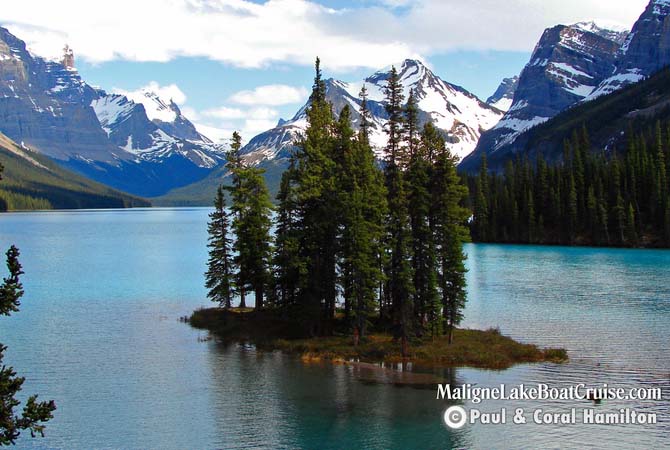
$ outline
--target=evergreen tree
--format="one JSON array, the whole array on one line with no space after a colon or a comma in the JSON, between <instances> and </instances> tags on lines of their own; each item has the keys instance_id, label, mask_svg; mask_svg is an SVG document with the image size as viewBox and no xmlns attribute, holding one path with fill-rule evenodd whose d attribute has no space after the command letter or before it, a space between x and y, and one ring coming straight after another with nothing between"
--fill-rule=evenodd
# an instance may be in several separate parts
<instances>
[{"instance_id":1,"label":"evergreen tree","mask_svg":"<svg viewBox=\"0 0 670 450\"><path fill-rule=\"evenodd\" d=\"M394 166L403 167L406 162L406 155L402 148L403 139L402 138L403 133L404 111L403 104L404 100L403 89L399 75L395 67L393 66L386 85L384 89L386 100L385 109L389 117L385 127L385 131L388 137L386 149L387 159L387 166Z\"/></svg>"},{"instance_id":2,"label":"evergreen tree","mask_svg":"<svg viewBox=\"0 0 670 450\"><path fill-rule=\"evenodd\" d=\"M411 233L408 204L403 171L401 167L407 159L402 145L403 99L402 86L396 69L393 67L385 88L386 102L385 107L389 117L385 130L387 134L387 161L385 167L385 180L388 199L387 236L388 260L386 270L387 295L391 305L394 336L401 340L402 355L406 355L408 351L407 339L411 330L413 313L412 299L414 292L410 245L411 241Z\"/></svg>"},{"instance_id":3,"label":"evergreen tree","mask_svg":"<svg viewBox=\"0 0 670 450\"><path fill-rule=\"evenodd\" d=\"M230 214L232 218L232 228L236 236L233 246L236 255L233 260L235 269L234 284L235 291L240 297L239 308L246 308L246 286L243 273L240 269L241 261L238 233L238 228L240 223L245 201L241 175L245 167L240 152L242 147L240 134L236 131L232 134L231 148L226 154L227 161L226 166L231 176L231 185L225 187L231 197L232 202Z\"/></svg>"},{"instance_id":4,"label":"evergreen tree","mask_svg":"<svg viewBox=\"0 0 670 450\"><path fill-rule=\"evenodd\" d=\"M359 94L360 104L359 114L360 118L359 130L359 134L358 139L365 145L369 145L369 138L370 128L372 125L372 116L369 110L368 105L368 93L366 87L364 83Z\"/></svg>"},{"instance_id":5,"label":"evergreen tree","mask_svg":"<svg viewBox=\"0 0 670 450\"><path fill-rule=\"evenodd\" d=\"M355 340L366 335L368 324L375 313L377 297L377 289L382 277L379 261L382 252L383 230L383 219L386 212L386 201L383 180L376 166L373 153L366 138L363 124L358 139L353 139L354 134L350 127L350 109L345 105L340 115L335 131L337 153L341 155L340 187L342 219L340 242L340 266L341 282L345 303L345 314L350 317L353 325Z\"/></svg>"},{"instance_id":6,"label":"evergreen tree","mask_svg":"<svg viewBox=\"0 0 670 450\"><path fill-rule=\"evenodd\" d=\"M213 301L219 303L220 307L230 308L231 304L233 277L233 272L231 250L231 241L228 235L229 231L229 224L228 215L226 208L223 187L219 186L214 204L215 210L209 214L210 221L208 225L209 241L208 245L209 249L208 271L206 273L206 288L209 290L207 296Z\"/></svg>"},{"instance_id":7,"label":"evergreen tree","mask_svg":"<svg viewBox=\"0 0 670 450\"><path fill-rule=\"evenodd\" d=\"M457 158L453 157L442 142L435 147L436 158L434 171L431 182L432 206L431 216L433 225L441 300L443 324L448 335L449 343L453 342L453 330L461 322L466 301L465 261L466 257L462 249L463 242L469 241L469 232L466 226L466 222L470 215L470 211L463 206L468 196L468 189L462 182L456 171ZM424 136L429 134L432 125L427 125L424 129Z\"/></svg>"},{"instance_id":8,"label":"evergreen tree","mask_svg":"<svg viewBox=\"0 0 670 450\"><path fill-rule=\"evenodd\" d=\"M412 89L410 92L407 102L404 108L404 121L403 126L406 139L408 157L411 161L415 159L420 159L417 154L419 146L419 136L420 132L419 127L419 111L414 90Z\"/></svg>"},{"instance_id":9,"label":"evergreen tree","mask_svg":"<svg viewBox=\"0 0 670 450\"><path fill-rule=\"evenodd\" d=\"M299 253L299 231L297 201L295 183L295 160L292 156L289 167L282 175L279 191L277 196L278 210L276 222L275 241L273 260L275 288L274 293L276 300L276 305L280 308L290 308L297 305L300 292L300 284L306 275L306 269Z\"/></svg>"},{"instance_id":10,"label":"evergreen tree","mask_svg":"<svg viewBox=\"0 0 670 450\"><path fill-rule=\"evenodd\" d=\"M21 402L16 398L26 378L18 377L12 367L4 366L2 362L7 347L0 344L0 446L14 444L22 431L28 430L33 438L39 433L43 437L45 427L44 423L53 418L53 412L56 408L54 401L39 402L36 395L30 396L25 403L21 415L15 415L14 410ZM19 258L19 250L12 245L6 253L9 277L4 278L0 290L0 315L8 316L17 311L20 304L20 299L24 293L20 278L23 273Z\"/></svg>"},{"instance_id":11,"label":"evergreen tree","mask_svg":"<svg viewBox=\"0 0 670 450\"><path fill-rule=\"evenodd\" d=\"M413 140L411 130L418 128L417 116L412 112L416 109L412 94L406 109L407 113L405 122L407 126L407 148L412 149L409 164L406 174L408 198L410 206L409 211L411 228L412 266L413 271L415 331L420 334L434 315L434 309L438 302L435 250L430 215L432 202L430 188L432 165L428 155L437 151L430 146L435 143L429 140L434 136L427 136L434 134L434 127L429 126L424 128L426 136L423 146Z\"/></svg>"},{"instance_id":12,"label":"evergreen tree","mask_svg":"<svg viewBox=\"0 0 670 450\"><path fill-rule=\"evenodd\" d=\"M296 193L298 201L300 235L299 242L299 252L306 265L304 284L301 294L302 311L304 316L302 321L310 335L331 333L337 295L337 286L336 259L339 210L335 181L336 164L333 158L333 119L331 106L326 99L326 87L321 75L320 62L317 57L315 68L315 78L307 114L308 125L304 139L298 144L296 174Z\"/></svg>"},{"instance_id":13,"label":"evergreen tree","mask_svg":"<svg viewBox=\"0 0 670 450\"><path fill-rule=\"evenodd\" d=\"M236 131L233 135L233 142L230 159L228 160L233 182L229 188L232 200L231 211L233 215L232 226L235 236L233 247L237 254L235 258L236 275L235 284L240 296L240 307L246 307L245 294L249 288L254 291L255 297L255 309L263 308L264 297L270 283L269 270L271 249L270 244L270 238L271 216L273 208L263 175L264 170L248 166L243 163L239 154L241 146L241 138Z\"/></svg>"},{"instance_id":14,"label":"evergreen tree","mask_svg":"<svg viewBox=\"0 0 670 450\"><path fill-rule=\"evenodd\" d=\"M482 153L482 158L480 168L479 175L476 179L475 187L473 233L476 239L484 242L488 240L487 232L489 228L488 183L488 169L486 155Z\"/></svg>"}]
</instances>

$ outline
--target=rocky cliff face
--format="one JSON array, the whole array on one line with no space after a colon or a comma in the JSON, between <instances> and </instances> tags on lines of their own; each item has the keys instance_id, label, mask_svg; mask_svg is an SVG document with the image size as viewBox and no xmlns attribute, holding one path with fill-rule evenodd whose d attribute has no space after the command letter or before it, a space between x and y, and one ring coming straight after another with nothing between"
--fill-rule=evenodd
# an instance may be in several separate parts
<instances>
[{"instance_id":1,"label":"rocky cliff face","mask_svg":"<svg viewBox=\"0 0 670 450\"><path fill-rule=\"evenodd\" d=\"M5 28L0 28L0 130L15 141L38 149L49 156L61 160L79 156L111 164L132 159L112 145L98 123L95 113L88 105L97 95L95 91L83 82L75 70L66 68L60 64L32 57L26 49L25 43L12 35Z\"/></svg>"},{"instance_id":2,"label":"rocky cliff face","mask_svg":"<svg viewBox=\"0 0 670 450\"><path fill-rule=\"evenodd\" d=\"M486 103L504 112L508 111L512 104L518 84L519 76L515 76L510 78L504 78L494 94L487 99Z\"/></svg>"},{"instance_id":3,"label":"rocky cliff face","mask_svg":"<svg viewBox=\"0 0 670 450\"><path fill-rule=\"evenodd\" d=\"M162 101L155 94L147 102L160 103L167 113L152 121L148 116L145 105L122 96L95 89L84 82L75 68L33 56L26 48L25 43L0 27L0 131L15 141L47 155L62 165L76 170L96 180L135 194L147 196L159 195L174 187L189 184L204 176L223 160L221 149L196 131L194 126L184 117L175 103Z\"/></svg>"},{"instance_id":4,"label":"rocky cliff face","mask_svg":"<svg viewBox=\"0 0 670 450\"><path fill-rule=\"evenodd\" d=\"M670 64L670 0L652 0L634 25L629 35L617 53L616 68L587 99L588 100L610 93L622 87L640 80L651 75L660 69Z\"/></svg>"},{"instance_id":5,"label":"rocky cliff face","mask_svg":"<svg viewBox=\"0 0 670 450\"><path fill-rule=\"evenodd\" d=\"M482 132L494 126L502 116L501 111L483 102L462 88L446 82L435 75L420 61L408 59L396 66L404 89L405 99L412 89L417 97L420 122L432 121L443 133L452 152L462 158L473 150ZM327 99L333 106L333 110L337 115L347 104L352 110L352 126L357 127L360 119L358 112L360 105L359 93L365 84L368 94L368 107L372 115L372 127L370 139L378 158L383 158L386 139L383 129L387 116L384 106L384 95L383 90L390 73L390 68L379 71L359 82L347 82L331 79L326 81ZM299 136L307 126L306 113L307 103L288 121L281 121L278 126L253 138L243 149L248 161L255 163L285 158Z\"/></svg>"},{"instance_id":6,"label":"rocky cliff face","mask_svg":"<svg viewBox=\"0 0 670 450\"><path fill-rule=\"evenodd\" d=\"M510 146L521 133L530 128L545 121L590 95L597 87L599 83L613 72L616 54L626 34L601 29L589 22L568 26L560 25L547 29L536 46L529 62L521 73L511 106L501 121L489 131L483 134L474 153L464 160L464 165L472 164L473 159L479 161L483 152L493 153Z\"/></svg>"}]
</instances>

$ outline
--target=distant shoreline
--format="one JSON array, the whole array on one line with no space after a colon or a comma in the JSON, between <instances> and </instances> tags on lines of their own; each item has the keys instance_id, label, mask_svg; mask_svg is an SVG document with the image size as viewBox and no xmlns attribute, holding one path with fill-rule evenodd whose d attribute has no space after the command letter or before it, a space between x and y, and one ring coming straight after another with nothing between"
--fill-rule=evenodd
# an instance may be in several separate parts
<instances>
[{"instance_id":1,"label":"distant shoreline","mask_svg":"<svg viewBox=\"0 0 670 450\"><path fill-rule=\"evenodd\" d=\"M347 363L352 361L368 363L411 363L426 367L471 367L496 370L506 369L517 364L543 362L564 362L568 359L566 350L552 348L542 349L535 345L521 343L501 334L497 329L486 330L456 329L454 333L454 342L449 346L446 336L417 338L411 340L409 346L410 357L403 358L400 353L400 345L390 334L376 330L361 340L358 346L353 346L353 337L342 328L332 336L307 338L294 334L295 323L280 317L272 311L255 311L234 309L208 308L195 311L186 321L195 328L208 330L220 338L233 341L252 342L263 350L279 350L288 354L294 354L309 362L328 361L339 363Z\"/></svg>"}]
</instances>

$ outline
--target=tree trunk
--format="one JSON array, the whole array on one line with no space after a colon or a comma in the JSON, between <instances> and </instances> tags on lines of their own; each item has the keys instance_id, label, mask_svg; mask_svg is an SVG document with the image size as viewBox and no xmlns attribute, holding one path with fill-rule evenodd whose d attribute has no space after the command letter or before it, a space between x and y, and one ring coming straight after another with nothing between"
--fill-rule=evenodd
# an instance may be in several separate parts
<instances>
[{"instance_id":1,"label":"tree trunk","mask_svg":"<svg viewBox=\"0 0 670 450\"><path fill-rule=\"evenodd\" d=\"M263 297L264 295L263 290L263 286L261 285L262 286L257 286L255 289L255 309L260 311L263 307Z\"/></svg>"},{"instance_id":2,"label":"tree trunk","mask_svg":"<svg viewBox=\"0 0 670 450\"><path fill-rule=\"evenodd\" d=\"M244 309L242 308L246 308L245 295L245 291L242 287L242 289L240 289L240 301L239 308Z\"/></svg>"}]
</instances>

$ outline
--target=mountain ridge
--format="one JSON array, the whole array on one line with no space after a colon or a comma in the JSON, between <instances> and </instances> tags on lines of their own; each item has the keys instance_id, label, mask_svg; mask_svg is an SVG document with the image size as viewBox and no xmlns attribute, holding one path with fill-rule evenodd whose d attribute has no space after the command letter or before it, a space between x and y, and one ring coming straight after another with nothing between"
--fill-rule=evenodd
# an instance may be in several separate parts
<instances>
[{"instance_id":1,"label":"mountain ridge","mask_svg":"<svg viewBox=\"0 0 670 450\"><path fill-rule=\"evenodd\" d=\"M12 139L48 156L62 166L113 187L144 196L159 195L175 187L186 185L204 177L214 167L223 163L223 149L200 134L184 116L174 102L164 102L154 95L145 102L138 103L120 94L109 94L104 90L93 88L84 81L74 67L32 55L26 48L25 42L13 35L5 28L0 27L0 118L0 130ZM159 108L162 101L164 119L149 120L147 108L153 101Z\"/></svg>"}]
</instances>

